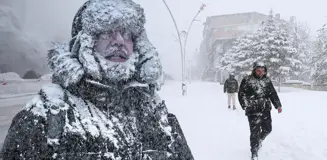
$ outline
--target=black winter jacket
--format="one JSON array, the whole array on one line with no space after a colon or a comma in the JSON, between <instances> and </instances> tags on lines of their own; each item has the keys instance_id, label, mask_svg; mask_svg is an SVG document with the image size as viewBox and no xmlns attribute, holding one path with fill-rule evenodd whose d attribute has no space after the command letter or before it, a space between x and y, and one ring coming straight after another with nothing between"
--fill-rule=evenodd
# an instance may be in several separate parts
<instances>
[{"instance_id":1,"label":"black winter jacket","mask_svg":"<svg viewBox=\"0 0 327 160\"><path fill-rule=\"evenodd\" d=\"M154 159L180 160L193 160L192 154L176 117L172 114L168 113L164 102L149 98L140 93L141 88L131 88L123 92L119 97L130 97L125 100L126 104L120 104L120 107L102 104L98 104L74 95L55 84L51 84L50 86L44 87L37 96L24 107L24 109L15 116L9 129L0 154L0 159L7 160L12 160L27 159L34 160L41 159L89 160L95 159L112 160L120 158L127 160L148 160L144 157L150 157ZM108 104L114 104L115 102L108 99ZM168 129L163 131L162 127ZM132 99L134 96L139 98Z\"/></svg>"},{"instance_id":2,"label":"black winter jacket","mask_svg":"<svg viewBox=\"0 0 327 160\"><path fill-rule=\"evenodd\" d=\"M265 76L261 78L258 77L253 74L252 74L248 76L247 76L242 80L238 94L238 96L239 102L242 108L242 109L246 111L246 115L251 115L265 112L271 110L271 102L272 102L275 108L282 107L281 104L280 100L274 87L269 77Z\"/></svg>"},{"instance_id":3,"label":"black winter jacket","mask_svg":"<svg viewBox=\"0 0 327 160\"><path fill-rule=\"evenodd\" d=\"M224 92L231 93L236 93L238 90L238 83L236 79L234 78L229 78L225 81L224 86Z\"/></svg>"}]
</instances>

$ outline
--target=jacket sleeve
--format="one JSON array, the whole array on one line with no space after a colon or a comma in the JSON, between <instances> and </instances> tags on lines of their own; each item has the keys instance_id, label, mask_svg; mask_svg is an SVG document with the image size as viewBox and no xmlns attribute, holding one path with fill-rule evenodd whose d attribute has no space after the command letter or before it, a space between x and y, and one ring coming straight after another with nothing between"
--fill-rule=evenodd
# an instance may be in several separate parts
<instances>
[{"instance_id":1,"label":"jacket sleeve","mask_svg":"<svg viewBox=\"0 0 327 160\"><path fill-rule=\"evenodd\" d=\"M248 101L246 95L246 79L244 78L241 82L238 93L238 96L239 102L243 110L247 109L245 108L248 107Z\"/></svg>"},{"instance_id":2,"label":"jacket sleeve","mask_svg":"<svg viewBox=\"0 0 327 160\"><path fill-rule=\"evenodd\" d=\"M237 80L235 80L236 90L237 93L239 89L239 85Z\"/></svg>"},{"instance_id":3,"label":"jacket sleeve","mask_svg":"<svg viewBox=\"0 0 327 160\"><path fill-rule=\"evenodd\" d=\"M279 107L282 107L279 97L270 79L269 78L268 87L268 96L271 101L276 109Z\"/></svg>"},{"instance_id":4,"label":"jacket sleeve","mask_svg":"<svg viewBox=\"0 0 327 160\"><path fill-rule=\"evenodd\" d=\"M224 94L226 92L228 83L228 80L226 80L224 84Z\"/></svg>"},{"instance_id":5,"label":"jacket sleeve","mask_svg":"<svg viewBox=\"0 0 327 160\"><path fill-rule=\"evenodd\" d=\"M194 158L190 149L187 143L186 139L184 135L181 127L177 118L174 114L169 113L168 116L169 125L172 127L172 135L173 135L175 139L174 144L174 149L177 154L172 157L177 160L194 160Z\"/></svg>"},{"instance_id":6,"label":"jacket sleeve","mask_svg":"<svg viewBox=\"0 0 327 160\"><path fill-rule=\"evenodd\" d=\"M188 145L179 122L174 114L169 113L166 106L163 100L155 109L156 118L146 122L144 126L140 126L142 130L149 131L152 133L144 133L141 135L146 137L142 140L143 144L143 159L146 160L150 159L157 160L161 159L170 160L194 160L192 153ZM160 126L158 126L159 131L155 129L158 127L153 128L153 126L158 124L155 122L159 120ZM147 117L142 117L143 120ZM152 122L154 125L151 125Z\"/></svg>"},{"instance_id":7,"label":"jacket sleeve","mask_svg":"<svg viewBox=\"0 0 327 160\"><path fill-rule=\"evenodd\" d=\"M3 146L0 153L0 159L6 160L13 159L47 159L50 157L45 157L46 153L47 144L47 140L44 131L44 121L40 118L32 114L31 112L23 110L17 114L14 118L6 136Z\"/></svg>"}]
</instances>

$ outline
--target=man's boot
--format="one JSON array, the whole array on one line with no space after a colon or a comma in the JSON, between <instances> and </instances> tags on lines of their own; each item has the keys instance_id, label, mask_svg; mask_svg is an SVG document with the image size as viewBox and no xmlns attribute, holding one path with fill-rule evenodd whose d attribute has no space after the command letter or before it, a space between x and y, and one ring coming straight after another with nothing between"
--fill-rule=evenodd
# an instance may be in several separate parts
<instances>
[{"instance_id":1,"label":"man's boot","mask_svg":"<svg viewBox=\"0 0 327 160\"><path fill-rule=\"evenodd\" d=\"M252 153L251 160L258 160L258 154L256 153Z\"/></svg>"},{"instance_id":2,"label":"man's boot","mask_svg":"<svg viewBox=\"0 0 327 160\"><path fill-rule=\"evenodd\" d=\"M228 106L228 109L232 108L230 107L232 106Z\"/></svg>"},{"instance_id":3,"label":"man's boot","mask_svg":"<svg viewBox=\"0 0 327 160\"><path fill-rule=\"evenodd\" d=\"M262 142L264 141L260 139L259 142L258 147L258 151L262 146Z\"/></svg>"}]
</instances>

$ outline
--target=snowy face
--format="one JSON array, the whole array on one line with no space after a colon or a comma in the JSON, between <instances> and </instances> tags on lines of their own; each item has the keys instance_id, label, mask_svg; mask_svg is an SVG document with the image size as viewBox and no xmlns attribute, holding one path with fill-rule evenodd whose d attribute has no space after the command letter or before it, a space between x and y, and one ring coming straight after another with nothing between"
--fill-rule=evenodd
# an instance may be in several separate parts
<instances>
[{"instance_id":1,"label":"snowy face","mask_svg":"<svg viewBox=\"0 0 327 160\"><path fill-rule=\"evenodd\" d=\"M125 62L129 59L133 52L133 46L132 35L130 32L124 31L114 31L116 32L104 33L100 35L99 35L98 39L95 45L95 50L108 61L117 62Z\"/></svg>"},{"instance_id":2,"label":"snowy face","mask_svg":"<svg viewBox=\"0 0 327 160\"><path fill-rule=\"evenodd\" d=\"M265 69L262 67L257 68L255 70L256 76L261 77L265 75Z\"/></svg>"}]
</instances>

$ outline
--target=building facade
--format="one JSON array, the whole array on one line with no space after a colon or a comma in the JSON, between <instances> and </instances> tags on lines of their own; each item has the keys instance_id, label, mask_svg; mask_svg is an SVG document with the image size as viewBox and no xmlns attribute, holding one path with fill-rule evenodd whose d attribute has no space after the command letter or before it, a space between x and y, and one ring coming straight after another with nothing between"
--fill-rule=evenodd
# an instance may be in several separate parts
<instances>
[{"instance_id":1,"label":"building facade","mask_svg":"<svg viewBox=\"0 0 327 160\"><path fill-rule=\"evenodd\" d=\"M219 70L219 63L220 59L226 51L230 49L233 42L238 37L242 36L246 33L252 33L256 31L260 27L267 16L263 14L255 12L249 12L247 13L242 13L223 15L212 16L207 18L204 24L203 36L203 40L200 47L200 54L202 58L200 58L198 63L203 70L200 76L202 80L215 81L223 82L229 74ZM276 17L279 18L279 14L276 14Z\"/></svg>"}]
</instances>

